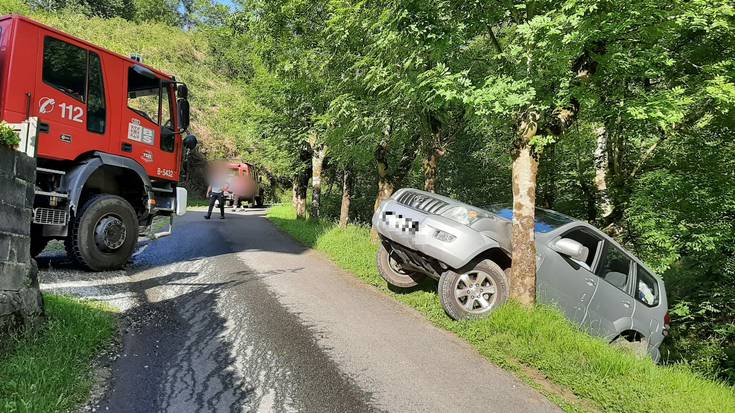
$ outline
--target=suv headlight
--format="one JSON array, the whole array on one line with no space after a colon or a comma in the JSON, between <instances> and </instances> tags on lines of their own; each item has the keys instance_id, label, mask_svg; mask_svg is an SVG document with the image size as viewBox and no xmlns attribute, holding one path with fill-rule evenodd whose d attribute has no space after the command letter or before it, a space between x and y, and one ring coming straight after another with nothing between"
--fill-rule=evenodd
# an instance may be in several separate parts
<instances>
[{"instance_id":1,"label":"suv headlight","mask_svg":"<svg viewBox=\"0 0 735 413\"><path fill-rule=\"evenodd\" d=\"M451 220L458 223L469 226L478 220L488 216L484 212L462 206L458 206L451 208L440 215Z\"/></svg>"}]
</instances>

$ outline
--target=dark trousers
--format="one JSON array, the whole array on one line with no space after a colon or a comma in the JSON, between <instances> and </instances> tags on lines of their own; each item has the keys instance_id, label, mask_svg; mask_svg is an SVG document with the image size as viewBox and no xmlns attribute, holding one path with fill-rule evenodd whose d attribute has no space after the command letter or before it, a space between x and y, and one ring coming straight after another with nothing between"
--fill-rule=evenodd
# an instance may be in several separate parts
<instances>
[{"instance_id":1,"label":"dark trousers","mask_svg":"<svg viewBox=\"0 0 735 413\"><path fill-rule=\"evenodd\" d=\"M225 207L225 200L222 192L217 193L210 193L208 212L206 217L210 217L215 203L215 201L219 201L219 207L222 218L226 215L224 211Z\"/></svg>"}]
</instances>

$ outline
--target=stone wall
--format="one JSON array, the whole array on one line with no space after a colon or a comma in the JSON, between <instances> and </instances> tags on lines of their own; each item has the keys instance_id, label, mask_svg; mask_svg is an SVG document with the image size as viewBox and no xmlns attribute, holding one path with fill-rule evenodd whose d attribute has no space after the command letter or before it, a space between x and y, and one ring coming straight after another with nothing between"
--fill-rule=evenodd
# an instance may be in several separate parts
<instances>
[{"instance_id":1,"label":"stone wall","mask_svg":"<svg viewBox=\"0 0 735 413\"><path fill-rule=\"evenodd\" d=\"M30 256L30 226L34 193L35 171L35 159L15 150L0 145L0 333L19 324L27 324L32 322L42 314L42 301L38 283L36 262Z\"/></svg>"}]
</instances>

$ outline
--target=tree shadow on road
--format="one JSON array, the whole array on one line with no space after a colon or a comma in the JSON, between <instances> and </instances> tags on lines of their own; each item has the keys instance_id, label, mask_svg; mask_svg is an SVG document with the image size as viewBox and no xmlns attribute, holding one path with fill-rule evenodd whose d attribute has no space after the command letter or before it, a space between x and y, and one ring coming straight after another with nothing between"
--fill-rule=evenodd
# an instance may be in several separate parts
<instances>
[{"instance_id":1,"label":"tree shadow on road","mask_svg":"<svg viewBox=\"0 0 735 413\"><path fill-rule=\"evenodd\" d=\"M136 412L165 411L173 412L196 411L334 411L336 405L339 411L374 411L369 402L373 397L363 392L348 378L339 373L339 369L314 340L312 333L296 316L283 308L270 290L261 282L262 278L286 273L298 274L301 269L256 273L246 268L227 273L209 274L209 283L198 282L199 274L180 272L126 286L132 291L144 292L154 288L171 288L170 298L154 302L147 302L123 314L123 353L113 367L113 381L99 408L115 411ZM229 268L228 262L222 262L220 268ZM237 260L231 256L220 260Z\"/></svg>"},{"instance_id":2,"label":"tree shadow on road","mask_svg":"<svg viewBox=\"0 0 735 413\"><path fill-rule=\"evenodd\" d=\"M36 259L42 272L41 277L56 275L66 281L83 280L123 275L133 275L149 268L181 262L189 262L234 253L256 250L299 255L309 250L302 244L291 242L267 242L279 232L265 219L263 210L257 210L250 214L229 214L225 220L216 219L207 221L203 219L204 212L190 211L176 224L172 235L153 241L140 243L138 250L125 270L94 273L84 271L66 255L63 249L48 249Z\"/></svg>"}]
</instances>

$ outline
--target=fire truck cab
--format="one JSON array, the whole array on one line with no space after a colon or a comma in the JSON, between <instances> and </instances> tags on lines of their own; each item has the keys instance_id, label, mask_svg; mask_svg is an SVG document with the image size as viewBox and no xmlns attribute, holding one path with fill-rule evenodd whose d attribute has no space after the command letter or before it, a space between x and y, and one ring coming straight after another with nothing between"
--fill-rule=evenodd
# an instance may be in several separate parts
<instances>
[{"instance_id":1,"label":"fire truck cab","mask_svg":"<svg viewBox=\"0 0 735 413\"><path fill-rule=\"evenodd\" d=\"M162 216L172 219L186 210L186 190L177 187L184 151L197 145L194 136L183 137L189 123L188 89L172 76L147 66L134 59L114 53L24 17L13 15L0 17L0 118L10 124L29 123L37 127L35 146L37 172L32 221L32 254L38 254L50 239L63 239L69 256L87 269L96 271L121 268L132 255L140 234L149 233L153 217Z\"/></svg>"}]
</instances>

